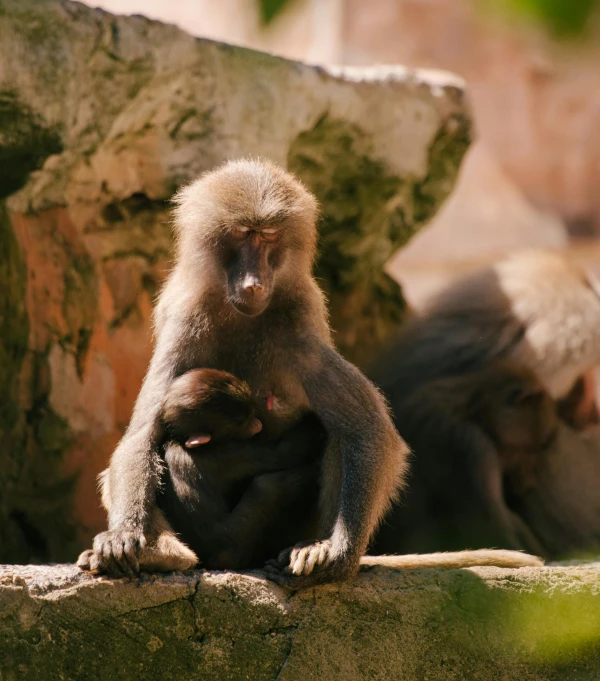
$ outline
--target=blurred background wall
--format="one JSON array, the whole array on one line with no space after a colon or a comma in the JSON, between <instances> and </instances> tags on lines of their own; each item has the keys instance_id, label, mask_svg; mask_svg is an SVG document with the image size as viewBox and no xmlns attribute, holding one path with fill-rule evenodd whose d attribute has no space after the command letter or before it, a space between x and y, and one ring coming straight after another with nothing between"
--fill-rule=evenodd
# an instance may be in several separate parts
<instances>
[{"instance_id":1,"label":"blurred background wall","mask_svg":"<svg viewBox=\"0 0 600 681\"><path fill-rule=\"evenodd\" d=\"M408 299L416 306L453 274L522 246L566 247L594 268L600 260L596 244L600 231L600 70L600 33L590 27L588 34L567 40L554 37L543 22L522 20L494 10L500 3L464 0L289 0L278 15L265 26L257 2L244 0L93 0L87 3L117 13L137 13L176 24L191 34L241 45L316 64L354 64L393 63L455 71L466 79L475 111L478 139L467 156L456 191L429 227L421 232L389 265L389 271L403 282ZM590 0L572 0L574 11Z\"/></svg>"}]
</instances>

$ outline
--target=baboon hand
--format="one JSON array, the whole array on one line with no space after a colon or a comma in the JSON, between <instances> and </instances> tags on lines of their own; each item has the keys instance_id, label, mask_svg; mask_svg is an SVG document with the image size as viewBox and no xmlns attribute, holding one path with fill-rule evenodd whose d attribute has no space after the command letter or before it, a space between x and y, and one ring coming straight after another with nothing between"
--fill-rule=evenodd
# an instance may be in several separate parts
<instances>
[{"instance_id":1,"label":"baboon hand","mask_svg":"<svg viewBox=\"0 0 600 681\"><path fill-rule=\"evenodd\" d=\"M140 530L119 529L102 532L95 537L92 550L83 551L76 563L81 569L96 574L103 574L114 577L133 576L139 573L139 556L146 543L146 539Z\"/></svg>"},{"instance_id":2,"label":"baboon hand","mask_svg":"<svg viewBox=\"0 0 600 681\"><path fill-rule=\"evenodd\" d=\"M330 539L313 542L303 542L280 553L277 559L273 559L266 564L264 571L267 578L278 584L292 588L302 588L345 579L355 573L358 567L358 558L356 562L338 550Z\"/></svg>"}]
</instances>

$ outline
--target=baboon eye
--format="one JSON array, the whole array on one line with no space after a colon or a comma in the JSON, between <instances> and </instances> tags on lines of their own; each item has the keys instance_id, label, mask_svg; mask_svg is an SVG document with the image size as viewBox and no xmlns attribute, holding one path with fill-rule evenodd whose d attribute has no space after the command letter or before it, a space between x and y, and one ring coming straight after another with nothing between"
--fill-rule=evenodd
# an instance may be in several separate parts
<instances>
[{"instance_id":1,"label":"baboon eye","mask_svg":"<svg viewBox=\"0 0 600 681\"><path fill-rule=\"evenodd\" d=\"M266 241L274 241L278 238L279 230L274 228L267 228L262 230L261 229L261 234L262 238Z\"/></svg>"},{"instance_id":2,"label":"baboon eye","mask_svg":"<svg viewBox=\"0 0 600 681\"><path fill-rule=\"evenodd\" d=\"M243 226L239 226L232 229L232 235L237 238L242 238L246 236L250 230L250 228L248 227Z\"/></svg>"}]
</instances>

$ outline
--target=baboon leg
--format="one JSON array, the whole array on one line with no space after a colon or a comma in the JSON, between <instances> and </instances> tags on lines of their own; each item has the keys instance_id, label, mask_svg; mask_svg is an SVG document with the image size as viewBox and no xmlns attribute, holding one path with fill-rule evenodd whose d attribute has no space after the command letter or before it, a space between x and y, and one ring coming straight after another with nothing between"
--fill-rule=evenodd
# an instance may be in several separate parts
<instances>
[{"instance_id":1,"label":"baboon leg","mask_svg":"<svg viewBox=\"0 0 600 681\"><path fill-rule=\"evenodd\" d=\"M215 528L214 550L208 555L200 557L207 568L220 569L239 569L245 566L255 550L257 538L266 535L278 514L292 500L299 500L307 486L314 482L315 488L318 483L318 468L314 464L298 468L263 474L254 479L240 501L227 518L223 519Z\"/></svg>"}]
</instances>

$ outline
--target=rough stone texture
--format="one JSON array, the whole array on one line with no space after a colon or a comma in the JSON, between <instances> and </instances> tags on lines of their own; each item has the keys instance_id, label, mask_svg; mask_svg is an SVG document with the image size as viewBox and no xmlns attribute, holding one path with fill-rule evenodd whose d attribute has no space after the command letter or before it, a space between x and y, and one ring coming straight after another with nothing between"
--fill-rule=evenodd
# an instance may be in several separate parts
<instances>
[{"instance_id":1,"label":"rough stone texture","mask_svg":"<svg viewBox=\"0 0 600 681\"><path fill-rule=\"evenodd\" d=\"M103 524L94 483L126 425L151 353L150 304L163 278L171 247L168 202L175 188L228 158L249 154L266 156L296 171L323 201L322 253L317 272L332 301L332 317L340 348L352 359L363 361L400 321L404 306L399 287L381 271L384 261L430 217L451 188L469 138L470 125L461 81L450 75L398 69L335 73L239 48L193 38L178 29L139 17L116 17L67 0L2 0L0 7L0 198L0 285L4 293L0 306L0 559L13 562L70 560Z\"/></svg>"},{"instance_id":2,"label":"rough stone texture","mask_svg":"<svg viewBox=\"0 0 600 681\"><path fill-rule=\"evenodd\" d=\"M464 171L452 199L452 203L389 269L401 283L409 305L417 307L454 275L475 264L472 258L488 261L504 255L506 249L534 244L539 246L556 245L562 234L586 239L586 262L599 270L600 196L597 190L600 178L600 136L597 117L600 105L600 25L596 21L583 40L561 43L551 38L542 23L511 20L515 15L494 10L519 3L463 0L345 0L341 59L351 64L400 63L452 70L465 78L472 100L478 140L463 166ZM587 237L591 237L595 252L590 253ZM562 230L557 230L556 217L563 223Z\"/></svg>"},{"instance_id":3,"label":"rough stone texture","mask_svg":"<svg viewBox=\"0 0 600 681\"><path fill-rule=\"evenodd\" d=\"M506 681L596 681L600 676L600 563L588 566L504 570L493 568L441 571L395 571L378 568L359 575L354 582L290 594L256 576L222 573L175 574L167 577L144 577L138 581L93 579L71 566L0 566L0 677L1 681L52 679L132 679L192 679L271 681L361 681L365 679L405 681L497 680Z\"/></svg>"}]
</instances>

